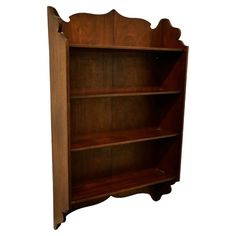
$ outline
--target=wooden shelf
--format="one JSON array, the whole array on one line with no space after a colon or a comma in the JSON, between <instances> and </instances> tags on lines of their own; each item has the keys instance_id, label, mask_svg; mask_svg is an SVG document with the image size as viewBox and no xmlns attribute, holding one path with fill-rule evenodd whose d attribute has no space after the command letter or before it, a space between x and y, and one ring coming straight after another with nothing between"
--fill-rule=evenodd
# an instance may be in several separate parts
<instances>
[{"instance_id":1,"label":"wooden shelf","mask_svg":"<svg viewBox=\"0 0 236 236\"><path fill-rule=\"evenodd\" d=\"M162 130L156 127L147 128L139 129L127 130L99 133L82 135L77 138L76 142L71 145L71 151L78 151L90 149L99 148L118 145L125 144L133 143L143 141L153 140L166 138L173 137L179 135L177 134L179 133Z\"/></svg>"},{"instance_id":2,"label":"wooden shelf","mask_svg":"<svg viewBox=\"0 0 236 236\"><path fill-rule=\"evenodd\" d=\"M120 46L102 45L95 45L77 44L70 44L69 46L72 48L93 49L97 49L114 50L127 50L138 51L163 52L182 52L183 50L183 48L176 48L158 47L144 47L126 46Z\"/></svg>"},{"instance_id":3,"label":"wooden shelf","mask_svg":"<svg viewBox=\"0 0 236 236\"><path fill-rule=\"evenodd\" d=\"M170 181L174 179L166 175L165 172L157 168L148 169L130 172L113 176L109 176L109 177L91 180L83 183L82 182L76 186L72 187L72 204L75 204L79 202L90 200L97 198L104 197L120 193L126 191L132 190L147 186L154 184L166 182Z\"/></svg>"},{"instance_id":4,"label":"wooden shelf","mask_svg":"<svg viewBox=\"0 0 236 236\"><path fill-rule=\"evenodd\" d=\"M140 88L114 88L94 89L75 89L71 91L71 99L83 98L87 98L106 97L112 97L131 96L152 95L157 95L174 94L178 94L181 92L178 90L168 90L158 87L142 87Z\"/></svg>"}]
</instances>

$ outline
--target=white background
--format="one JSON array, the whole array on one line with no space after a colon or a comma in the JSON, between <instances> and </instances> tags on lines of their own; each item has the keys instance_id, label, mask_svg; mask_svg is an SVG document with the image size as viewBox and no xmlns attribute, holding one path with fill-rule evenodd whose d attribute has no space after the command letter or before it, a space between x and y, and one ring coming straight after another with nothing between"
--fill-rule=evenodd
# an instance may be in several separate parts
<instances>
[{"instance_id":1,"label":"white background","mask_svg":"<svg viewBox=\"0 0 236 236\"><path fill-rule=\"evenodd\" d=\"M159 235L163 236L178 235L228 235L236 235L236 183L236 144L235 140L236 128L236 27L235 1L226 0L222 1L212 0L186 1L157 1L100 0L52 1L18 1L1 1L0 10L0 154L0 235L82 235ZM146 19L155 27L161 18L169 18L173 26L181 28L182 34L181 39L190 46L186 103L182 171L181 182L174 185L172 193L163 197L160 202L155 202L147 195L141 194L126 198L111 198L101 204L76 211L68 216L66 221L57 231L53 231L52 210L51 140L50 125L50 100L47 21L46 5L53 5L65 21L69 15L79 12L105 13L113 9L126 16Z\"/></svg>"}]
</instances>

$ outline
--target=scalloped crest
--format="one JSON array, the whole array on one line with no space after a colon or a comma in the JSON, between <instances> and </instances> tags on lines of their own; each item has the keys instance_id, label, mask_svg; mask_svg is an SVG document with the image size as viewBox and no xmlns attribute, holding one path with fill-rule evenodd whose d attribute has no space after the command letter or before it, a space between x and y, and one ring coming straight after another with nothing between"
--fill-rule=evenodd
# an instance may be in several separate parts
<instances>
[{"instance_id":1,"label":"scalloped crest","mask_svg":"<svg viewBox=\"0 0 236 236\"><path fill-rule=\"evenodd\" d=\"M162 19L155 29L151 29L149 21L137 18L130 18L120 15L117 11L113 10L105 14L98 15L87 13L80 13L69 16L70 20L69 22L62 21L57 12L54 8L49 7L54 15L58 17L58 32L62 31L66 36L71 44L81 44L98 45L121 46L157 47L162 47L181 48L186 47L180 39L181 31L177 28L173 27L168 19Z\"/></svg>"}]
</instances>

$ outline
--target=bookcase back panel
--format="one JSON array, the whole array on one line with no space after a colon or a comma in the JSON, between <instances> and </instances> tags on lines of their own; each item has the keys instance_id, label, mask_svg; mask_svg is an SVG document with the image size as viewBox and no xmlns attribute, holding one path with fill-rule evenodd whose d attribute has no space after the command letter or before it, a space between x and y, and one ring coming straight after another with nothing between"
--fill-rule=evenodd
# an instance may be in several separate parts
<instances>
[{"instance_id":1,"label":"bookcase back panel","mask_svg":"<svg viewBox=\"0 0 236 236\"><path fill-rule=\"evenodd\" d=\"M83 13L77 14L70 17L70 23L63 22L63 31L72 43L102 45L100 44L111 45L138 45L149 46L151 45L152 31L150 27L150 23L144 20L140 19L135 19L123 17L113 10L107 14L101 15L95 15Z\"/></svg>"},{"instance_id":2,"label":"bookcase back panel","mask_svg":"<svg viewBox=\"0 0 236 236\"><path fill-rule=\"evenodd\" d=\"M109 45L112 44L113 40L113 16L112 14L100 15L94 15L85 13L81 13L71 16L70 17L70 22L63 22L62 25L62 29L64 33L70 41L71 43L86 44L96 44L100 45L105 44Z\"/></svg>"},{"instance_id":3,"label":"bookcase back panel","mask_svg":"<svg viewBox=\"0 0 236 236\"><path fill-rule=\"evenodd\" d=\"M173 27L168 19L162 19L155 29L151 29L148 21L142 19L125 17L121 15L114 10L112 10L106 14L96 15L95 14L81 13L70 16L70 21L68 22L61 21L60 29L66 36L72 44L108 45L136 46L151 47L177 47L181 48L185 46L179 39L181 33L179 29Z\"/></svg>"},{"instance_id":4,"label":"bookcase back panel","mask_svg":"<svg viewBox=\"0 0 236 236\"><path fill-rule=\"evenodd\" d=\"M181 85L179 79L183 80L184 78L176 65L180 59L181 53L177 52L141 52L121 50L97 49L85 49L71 48L70 53L70 83L71 91L78 91L106 89L119 88L132 88L155 87L162 87L168 89L180 89Z\"/></svg>"},{"instance_id":5,"label":"bookcase back panel","mask_svg":"<svg viewBox=\"0 0 236 236\"><path fill-rule=\"evenodd\" d=\"M71 141L75 143L77 138L83 134L86 134L119 130L136 129L148 127L158 127L163 128L159 125L164 124L162 125L169 129L166 130L178 131L179 117L178 112L179 108L178 100L179 94L175 94L170 96L165 95L157 96L135 96L102 98L76 99L71 102ZM164 123L163 119L168 119L167 123Z\"/></svg>"},{"instance_id":6,"label":"bookcase back panel","mask_svg":"<svg viewBox=\"0 0 236 236\"><path fill-rule=\"evenodd\" d=\"M72 185L83 185L84 182L99 178L105 178L110 177L114 175L119 175L128 172L137 172L145 169L154 168L159 168L168 173L167 165L171 164L173 160L177 158L175 152L169 150L176 150L180 147L177 141L178 137L174 137L162 140L149 141L118 146L81 151L72 153L71 165L72 167ZM169 174L175 174L172 170ZM164 161L167 157L168 161Z\"/></svg>"},{"instance_id":7,"label":"bookcase back panel","mask_svg":"<svg viewBox=\"0 0 236 236\"><path fill-rule=\"evenodd\" d=\"M72 184L75 184L89 180L97 178L102 178L107 176L111 176L111 149L109 148L98 148L100 149L85 150L87 151L72 152L71 157L71 172Z\"/></svg>"},{"instance_id":8,"label":"bookcase back panel","mask_svg":"<svg viewBox=\"0 0 236 236\"><path fill-rule=\"evenodd\" d=\"M164 165L160 166L162 160L168 152L168 148L173 145L174 142L176 142L176 137L166 138L168 139L149 141L143 142L126 145L116 146L112 148L112 174L117 175L126 172L140 171L143 169L164 167ZM161 170L165 171L164 169Z\"/></svg>"}]
</instances>

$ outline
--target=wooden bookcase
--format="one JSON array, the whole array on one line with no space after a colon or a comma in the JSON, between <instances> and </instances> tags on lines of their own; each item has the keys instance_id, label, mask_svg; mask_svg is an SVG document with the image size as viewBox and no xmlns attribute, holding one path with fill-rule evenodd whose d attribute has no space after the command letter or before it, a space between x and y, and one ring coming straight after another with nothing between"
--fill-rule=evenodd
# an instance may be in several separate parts
<instances>
[{"instance_id":1,"label":"wooden bookcase","mask_svg":"<svg viewBox=\"0 0 236 236\"><path fill-rule=\"evenodd\" d=\"M155 29L150 29L150 23L142 19L128 18L119 15L115 10L103 15L97 15L82 13L72 15L69 22L64 22L59 16L54 8L48 6L48 17L50 60L51 95L52 134L54 203L54 226L55 230L64 220L67 214L79 208L99 203L111 196L122 197L137 193L149 193L154 200L159 200L163 194L170 193L172 184L180 179L181 150L182 140L187 60L188 48L179 40L180 30L171 26L169 20L163 18Z\"/></svg>"}]
</instances>

